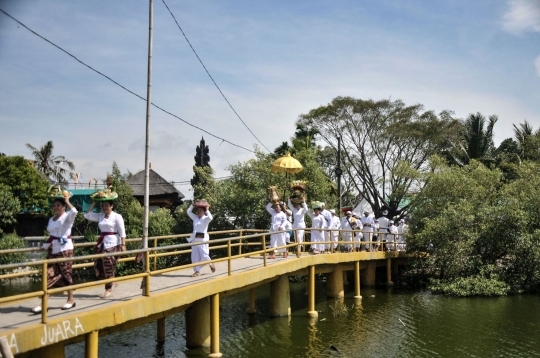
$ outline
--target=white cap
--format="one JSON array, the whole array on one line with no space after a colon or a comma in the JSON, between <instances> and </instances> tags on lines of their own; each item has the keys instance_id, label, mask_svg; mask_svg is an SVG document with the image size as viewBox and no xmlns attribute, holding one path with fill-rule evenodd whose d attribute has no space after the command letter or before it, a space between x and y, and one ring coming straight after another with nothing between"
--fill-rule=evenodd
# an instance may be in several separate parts
<instances>
[{"instance_id":1,"label":"white cap","mask_svg":"<svg viewBox=\"0 0 540 358\"><path fill-rule=\"evenodd\" d=\"M389 221L390 224L394 224L394 221L392 220Z\"/></svg>"},{"instance_id":2,"label":"white cap","mask_svg":"<svg viewBox=\"0 0 540 358\"><path fill-rule=\"evenodd\" d=\"M367 214L371 213L367 210L364 210L364 214L368 213Z\"/></svg>"},{"instance_id":3,"label":"white cap","mask_svg":"<svg viewBox=\"0 0 540 358\"><path fill-rule=\"evenodd\" d=\"M323 202L321 202L321 206L325 206L325 203Z\"/></svg>"},{"instance_id":4,"label":"white cap","mask_svg":"<svg viewBox=\"0 0 540 358\"><path fill-rule=\"evenodd\" d=\"M352 212L353 217L354 216L356 216L358 215L354 212Z\"/></svg>"},{"instance_id":5,"label":"white cap","mask_svg":"<svg viewBox=\"0 0 540 358\"><path fill-rule=\"evenodd\" d=\"M337 213L336 212L334 209L330 209L329 212L333 214Z\"/></svg>"},{"instance_id":6,"label":"white cap","mask_svg":"<svg viewBox=\"0 0 540 358\"><path fill-rule=\"evenodd\" d=\"M352 212L351 211L347 211L346 214L347 215L352 215Z\"/></svg>"},{"instance_id":7,"label":"white cap","mask_svg":"<svg viewBox=\"0 0 540 358\"><path fill-rule=\"evenodd\" d=\"M401 219L400 222L405 222L405 220L403 219Z\"/></svg>"}]
</instances>

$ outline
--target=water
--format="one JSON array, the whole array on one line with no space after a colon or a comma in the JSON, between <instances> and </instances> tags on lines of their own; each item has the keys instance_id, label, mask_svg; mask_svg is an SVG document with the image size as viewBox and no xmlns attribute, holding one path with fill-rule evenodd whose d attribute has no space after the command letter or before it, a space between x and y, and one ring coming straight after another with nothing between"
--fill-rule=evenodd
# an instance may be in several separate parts
<instances>
[{"instance_id":1,"label":"water","mask_svg":"<svg viewBox=\"0 0 540 358\"><path fill-rule=\"evenodd\" d=\"M318 319L314 320L306 317L307 300L305 283L291 283L291 295L292 317L269 319L269 285L257 288L257 314L249 316L245 312L248 300L247 292L223 298L220 302L221 351L225 357L465 357L540 357L540 296L526 295L490 299L476 298L455 298L433 295L429 293L401 288L362 289L363 300L357 305L349 291L341 304L349 309L345 314L334 316L331 307L337 301L324 299L325 283L320 281L316 286ZM156 324L152 323L130 330L99 338L99 357L168 357L207 357L208 349L186 349L185 344L185 316L181 313L167 318L166 325L166 342L160 345L155 342ZM65 347L66 357L84 357L84 342ZM329 348L335 346L340 354Z\"/></svg>"}]
</instances>

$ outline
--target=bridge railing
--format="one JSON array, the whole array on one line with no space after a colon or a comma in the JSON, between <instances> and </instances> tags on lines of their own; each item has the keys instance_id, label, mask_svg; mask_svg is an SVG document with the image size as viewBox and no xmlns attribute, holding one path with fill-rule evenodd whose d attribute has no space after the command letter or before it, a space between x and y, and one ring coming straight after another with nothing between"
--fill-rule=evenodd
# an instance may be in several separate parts
<instances>
[{"instance_id":1,"label":"bridge railing","mask_svg":"<svg viewBox=\"0 0 540 358\"><path fill-rule=\"evenodd\" d=\"M41 274L42 286L40 290L6 297L0 297L0 304L8 303L33 298L41 298L41 323L47 323L48 296L70 290L77 290L99 286L110 283L143 278L142 295L150 297L150 277L174 271L201 266L201 262L174 266L161 269L152 268L150 264L152 257L154 261L159 257L189 254L194 246L208 244L211 251L222 249L226 249L224 256L203 262L203 264L227 262L227 274L232 276L232 260L259 255L263 255L263 266L268 266L267 253L273 253L277 250L295 248L297 257L301 256L302 249L307 245L317 244L329 245L329 251L334 252L334 244L341 245L366 245L368 251L374 251L386 245L395 250L404 250L406 245L398 241L398 234L392 234L385 232L376 232L368 235L368 241L349 241L338 238L337 242L332 240L332 233L337 231L339 236L346 233L362 235L366 231L358 230L341 230L321 229L330 233L330 240L319 242L304 241L300 242L296 241L289 244L277 247L269 247L271 234L287 233L288 231L271 232L266 231L248 235L242 235L246 232L252 232L256 230L240 230L213 232L213 234L238 234L231 238L214 239L207 242L196 242L150 247L146 249L131 250L123 252L104 253L66 258L47 259L28 262L0 265L0 271L39 266L42 270L31 270L32 274ZM47 271L50 265L69 261L74 262L89 261L112 256L121 257L119 261L132 261L140 253L144 253L144 271L140 273L87 282L61 287L47 288ZM20 277L17 272L8 274L0 275L0 280ZM372 239L377 233L381 241L385 234L391 239L386 244ZM162 238L173 238L190 236L186 234L151 238L158 240ZM306 234L318 229L304 228L290 230L295 233L300 230L304 230ZM261 247L254 251L242 252L244 247ZM93 262L73 265L76 268L91 266ZM236 255L233 254L233 248L238 247Z\"/></svg>"}]
</instances>

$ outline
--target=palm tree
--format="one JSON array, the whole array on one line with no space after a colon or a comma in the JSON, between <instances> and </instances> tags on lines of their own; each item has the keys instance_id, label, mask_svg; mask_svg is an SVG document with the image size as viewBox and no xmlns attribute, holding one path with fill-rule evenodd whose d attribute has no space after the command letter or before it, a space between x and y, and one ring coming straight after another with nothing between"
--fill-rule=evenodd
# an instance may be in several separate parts
<instances>
[{"instance_id":1,"label":"palm tree","mask_svg":"<svg viewBox=\"0 0 540 358\"><path fill-rule=\"evenodd\" d=\"M75 168L73 162L69 161L63 156L54 156L53 153L54 146L52 141L49 141L39 149L28 143L26 145L30 150L35 159L35 166L37 170L58 183L66 184L69 179L73 177L73 172Z\"/></svg>"},{"instance_id":2,"label":"palm tree","mask_svg":"<svg viewBox=\"0 0 540 358\"><path fill-rule=\"evenodd\" d=\"M486 119L480 112L469 115L462 123L462 130L459 136L460 140L454 144L452 150L447 153L447 158L451 163L463 166L468 164L471 160L475 159L480 161L485 164L490 163L494 161L494 155L493 128L498 119L496 115L490 116L486 125Z\"/></svg>"},{"instance_id":3,"label":"palm tree","mask_svg":"<svg viewBox=\"0 0 540 358\"><path fill-rule=\"evenodd\" d=\"M519 155L522 160L538 160L540 157L540 129L534 132L532 125L525 120L524 123L520 123L517 127L515 123L513 124L514 130L514 134L515 142L517 142L518 152Z\"/></svg>"}]
</instances>

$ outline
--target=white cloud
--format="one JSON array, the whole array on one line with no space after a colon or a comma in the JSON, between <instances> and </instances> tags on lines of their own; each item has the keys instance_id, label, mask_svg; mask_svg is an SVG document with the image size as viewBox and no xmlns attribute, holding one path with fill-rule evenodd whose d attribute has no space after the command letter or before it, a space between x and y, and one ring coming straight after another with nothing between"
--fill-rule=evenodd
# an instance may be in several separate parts
<instances>
[{"instance_id":1,"label":"white cloud","mask_svg":"<svg viewBox=\"0 0 540 358\"><path fill-rule=\"evenodd\" d=\"M537 75L540 77L540 56L539 56L535 59L534 64L536 68Z\"/></svg>"},{"instance_id":2,"label":"white cloud","mask_svg":"<svg viewBox=\"0 0 540 358\"><path fill-rule=\"evenodd\" d=\"M503 16L503 28L507 31L513 34L520 34L527 31L533 31L540 32L540 0L509 0L510 10Z\"/></svg>"}]
</instances>

